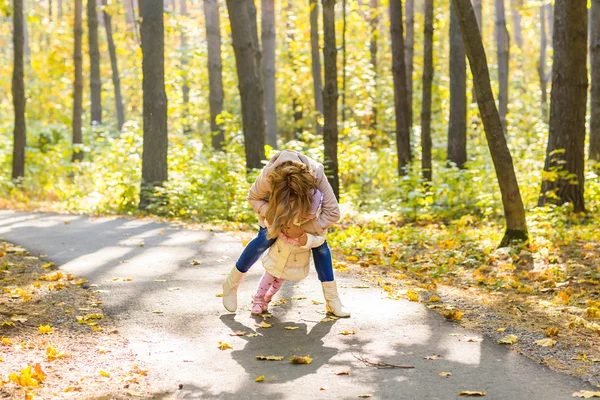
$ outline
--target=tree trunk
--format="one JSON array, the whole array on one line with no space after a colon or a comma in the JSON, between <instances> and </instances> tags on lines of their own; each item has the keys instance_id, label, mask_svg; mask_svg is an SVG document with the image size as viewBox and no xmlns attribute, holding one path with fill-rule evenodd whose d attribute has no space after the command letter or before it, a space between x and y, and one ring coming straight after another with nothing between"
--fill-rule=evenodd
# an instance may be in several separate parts
<instances>
[{"instance_id":1,"label":"tree trunk","mask_svg":"<svg viewBox=\"0 0 600 400\"><path fill-rule=\"evenodd\" d=\"M143 140L142 173L140 200L139 209L146 209L153 204L154 196L153 189L162 186L168 178L167 153L168 149L167 101L164 79L164 31L163 8L162 2L153 0L140 0L142 59L142 65L143 79L142 83L143 93Z\"/></svg>"},{"instance_id":2,"label":"tree trunk","mask_svg":"<svg viewBox=\"0 0 600 400\"><path fill-rule=\"evenodd\" d=\"M504 0L495 0L496 12L495 34L497 49L499 92L498 98L499 104L499 112L503 128L506 134L506 116L508 112L508 86L509 64L509 43L510 39L507 31L505 17Z\"/></svg>"},{"instance_id":3,"label":"tree trunk","mask_svg":"<svg viewBox=\"0 0 600 400\"><path fill-rule=\"evenodd\" d=\"M523 39L521 27L521 18L520 9L522 6L522 0L511 0L511 11L513 22L513 33L515 42L520 50L523 51Z\"/></svg>"},{"instance_id":4,"label":"tree trunk","mask_svg":"<svg viewBox=\"0 0 600 400\"><path fill-rule=\"evenodd\" d=\"M499 185L503 204L506 222L506 231L500 246L508 246L514 241L526 241L528 236L524 208L510 152L508 148L500 118L491 88L487 60L476 18L473 8L469 0L452 0L458 19L465 49L473 76L477 96L478 106Z\"/></svg>"},{"instance_id":5,"label":"tree trunk","mask_svg":"<svg viewBox=\"0 0 600 400\"><path fill-rule=\"evenodd\" d=\"M264 157L265 131L265 108L261 66L259 57L260 51L257 47L258 40L256 30L256 20L252 21L251 9L254 5L253 0L226 0L231 27L232 41L235 56L242 110L242 121L245 144L246 165L247 169L261 168Z\"/></svg>"},{"instance_id":6,"label":"tree trunk","mask_svg":"<svg viewBox=\"0 0 600 400\"><path fill-rule=\"evenodd\" d=\"M324 125L323 129L324 147L324 165L326 175L332 187L336 197L339 199L339 176L337 150L338 139L337 116L337 102L338 98L337 75L337 64L336 60L337 52L335 32L335 4L336 0L322 0L323 14L323 21L324 43L323 51L324 59L324 74L325 78L323 95L324 107Z\"/></svg>"},{"instance_id":7,"label":"tree trunk","mask_svg":"<svg viewBox=\"0 0 600 400\"><path fill-rule=\"evenodd\" d=\"M378 0L370 0L370 16L369 20L370 26L370 59L373 71L374 88L373 89L372 108L371 127L374 131L377 127L377 84L378 73L377 69L378 61L377 57L378 49L379 25L379 4Z\"/></svg>"},{"instance_id":8,"label":"tree trunk","mask_svg":"<svg viewBox=\"0 0 600 400\"><path fill-rule=\"evenodd\" d=\"M100 66L100 57L98 39L98 19L96 9L96 0L87 0L87 12L88 34L89 53L90 63L90 83L91 105L91 125L102 123L101 87Z\"/></svg>"},{"instance_id":9,"label":"tree trunk","mask_svg":"<svg viewBox=\"0 0 600 400\"><path fill-rule=\"evenodd\" d=\"M593 160L600 161L600 0L592 0L590 15L590 24L591 28L590 43L591 75L591 92L590 94L591 100L590 142L589 149L589 158Z\"/></svg>"},{"instance_id":10,"label":"tree trunk","mask_svg":"<svg viewBox=\"0 0 600 400\"><path fill-rule=\"evenodd\" d=\"M223 144L225 140L222 124L218 123L217 119L223 110L224 93L223 89L222 74L221 42L220 23L220 12L218 0L204 0L204 9L207 39L208 67L209 89L209 98L210 120L212 136L212 147L219 151L223 150Z\"/></svg>"},{"instance_id":11,"label":"tree trunk","mask_svg":"<svg viewBox=\"0 0 600 400\"><path fill-rule=\"evenodd\" d=\"M29 43L29 34L28 30L27 17L28 13L27 10L28 8L26 0L23 0L23 31L24 47L24 51L25 57L28 63L30 62L29 60L31 51Z\"/></svg>"},{"instance_id":12,"label":"tree trunk","mask_svg":"<svg viewBox=\"0 0 600 400\"><path fill-rule=\"evenodd\" d=\"M183 79L182 88L182 97L185 109L184 118L187 118L187 105L189 102L189 93L190 89L188 79L187 67L188 59L187 55L188 53L186 38L184 29L182 27L180 35L180 47L181 47L183 56L181 61L182 65L182 75ZM180 0L180 14L183 18L188 16L187 9L187 0ZM186 123L186 132L189 128L188 123Z\"/></svg>"},{"instance_id":13,"label":"tree trunk","mask_svg":"<svg viewBox=\"0 0 600 400\"><path fill-rule=\"evenodd\" d=\"M286 8L287 28L287 50L289 63L291 64L292 76L292 81L297 80L297 67L292 50L292 45L295 41L295 36L296 28L295 19L293 16L293 0L288 0ZM290 132L289 139L299 139L303 131L302 121L303 113L302 105L298 99L297 89L292 86L291 89L291 95L293 115L295 129L293 133Z\"/></svg>"},{"instance_id":14,"label":"tree trunk","mask_svg":"<svg viewBox=\"0 0 600 400\"><path fill-rule=\"evenodd\" d=\"M52 4L52 0L48 0L48 12L49 20L52 20L53 15Z\"/></svg>"},{"instance_id":15,"label":"tree trunk","mask_svg":"<svg viewBox=\"0 0 600 400\"><path fill-rule=\"evenodd\" d=\"M587 68L586 64L587 48L587 2L573 2L565 0L558 0L555 4L554 34L553 38L554 56L552 75L549 133L544 169L552 178L543 181L538 205L542 206L548 203L561 204L568 202L573 204L575 212L585 212L584 197L584 154L587 83Z\"/></svg>"},{"instance_id":16,"label":"tree trunk","mask_svg":"<svg viewBox=\"0 0 600 400\"><path fill-rule=\"evenodd\" d=\"M450 107L448 129L447 160L455 164L458 168L463 169L467 159L466 139L467 119L466 76L466 66L465 51L459 23L454 9L451 4L450 17Z\"/></svg>"},{"instance_id":17,"label":"tree trunk","mask_svg":"<svg viewBox=\"0 0 600 400\"><path fill-rule=\"evenodd\" d=\"M347 60L346 37L347 25L346 0L342 0L342 94L341 109L342 129L345 129L346 113L346 66Z\"/></svg>"},{"instance_id":18,"label":"tree trunk","mask_svg":"<svg viewBox=\"0 0 600 400\"><path fill-rule=\"evenodd\" d=\"M13 0L13 47L14 51L12 85L12 93L14 109L14 125L12 175L13 180L18 181L24 177L25 173L26 122L25 115L26 102L24 80L24 35L23 0Z\"/></svg>"},{"instance_id":19,"label":"tree trunk","mask_svg":"<svg viewBox=\"0 0 600 400\"><path fill-rule=\"evenodd\" d=\"M75 9L74 14L74 63L75 70L74 83L73 102L72 133L73 150L72 161L81 161L83 157L82 126L82 108L83 86L83 79L82 64L83 60L82 51L82 0L74 0Z\"/></svg>"},{"instance_id":20,"label":"tree trunk","mask_svg":"<svg viewBox=\"0 0 600 400\"><path fill-rule=\"evenodd\" d=\"M121 130L125 120L124 107L121 93L118 63L112 29L112 16L107 12L105 7L103 11L104 24L106 32L109 53L112 73L112 79L114 90L115 103L118 125L118 129ZM107 0L102 0L102 5L107 6Z\"/></svg>"},{"instance_id":21,"label":"tree trunk","mask_svg":"<svg viewBox=\"0 0 600 400\"><path fill-rule=\"evenodd\" d=\"M542 118L546 123L548 119L547 110L547 85L546 62L546 50L547 46L546 25L545 13L546 7L545 5L540 5L540 51L537 68L541 91L541 98Z\"/></svg>"},{"instance_id":22,"label":"tree trunk","mask_svg":"<svg viewBox=\"0 0 600 400\"><path fill-rule=\"evenodd\" d=\"M473 5L479 29L482 36L483 38L483 34L481 33L482 27L482 0L472 0L472 5ZM473 104L477 103L476 95L474 86L473 85L471 99L471 103Z\"/></svg>"},{"instance_id":23,"label":"tree trunk","mask_svg":"<svg viewBox=\"0 0 600 400\"><path fill-rule=\"evenodd\" d=\"M57 15L58 19L61 19L63 15L63 13L62 0L57 0Z\"/></svg>"},{"instance_id":24,"label":"tree trunk","mask_svg":"<svg viewBox=\"0 0 600 400\"><path fill-rule=\"evenodd\" d=\"M396 122L396 134L398 165L398 171L399 175L405 175L411 158L411 152L410 133L408 117L408 96L406 84L406 71L402 19L402 5L401 0L391 0L389 5L392 55L392 68L394 87L394 102Z\"/></svg>"},{"instance_id":25,"label":"tree trunk","mask_svg":"<svg viewBox=\"0 0 600 400\"><path fill-rule=\"evenodd\" d=\"M431 126L432 85L433 75L434 71L433 66L433 35L434 31L433 22L433 0L425 0L424 7L425 20L424 23L424 60L421 109L421 129L422 163L422 175L425 180L432 181L432 153Z\"/></svg>"},{"instance_id":26,"label":"tree trunk","mask_svg":"<svg viewBox=\"0 0 600 400\"><path fill-rule=\"evenodd\" d=\"M407 116L409 129L412 129L413 113L413 82L412 78L413 74L414 46L415 39L414 30L414 0L405 0L406 22L405 54L406 58L407 85L408 107L408 114Z\"/></svg>"},{"instance_id":27,"label":"tree trunk","mask_svg":"<svg viewBox=\"0 0 600 400\"><path fill-rule=\"evenodd\" d=\"M275 51L276 47L275 42L276 38L275 27L275 0L261 0L262 5L261 10L262 14L261 27L261 41L264 59L263 62L263 74L265 89L266 123L266 143L273 148L277 148L277 127L276 104L276 95L275 76L276 70Z\"/></svg>"},{"instance_id":28,"label":"tree trunk","mask_svg":"<svg viewBox=\"0 0 600 400\"><path fill-rule=\"evenodd\" d=\"M322 85L321 68L319 42L319 34L318 23L319 9L317 0L309 0L310 12L310 40L312 65L313 87L315 108L316 130L318 135L322 135L322 124L319 122L324 113Z\"/></svg>"}]
</instances>

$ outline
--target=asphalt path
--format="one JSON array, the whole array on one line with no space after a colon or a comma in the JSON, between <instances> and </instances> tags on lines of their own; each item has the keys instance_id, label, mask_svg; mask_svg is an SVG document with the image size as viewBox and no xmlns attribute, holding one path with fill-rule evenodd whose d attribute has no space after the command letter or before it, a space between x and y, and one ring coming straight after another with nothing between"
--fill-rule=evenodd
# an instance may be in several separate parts
<instances>
[{"instance_id":1,"label":"asphalt path","mask_svg":"<svg viewBox=\"0 0 600 400\"><path fill-rule=\"evenodd\" d=\"M75 215L41 214L0 210L0 237L29 249L35 255L43 254L65 271L87 278L103 299L105 315L115 320L121 334L128 339L137 357L150 367L149 379L156 398L217 399L355 399L364 394L374 399L457 399L460 391L485 391L487 399L571 399L574 391L594 389L579 379L556 373L488 339L472 342L464 338L483 336L449 322L420 303L388 299L380 288L371 287L347 274L336 274L343 303L352 310L352 318L320 323L324 316L324 304L313 304L312 300L323 301L321 287L314 271L303 282L287 282L273 301L280 304L271 308L273 317L265 320L272 328L255 327L264 319L250 316L250 298L263 271L259 261L250 271L239 292L239 308L236 314L227 313L218 296L223 280L243 248L240 237L228 232L192 230L144 219L96 218ZM367 365L365 361L414 366L410 369L382 369ZM311 364L295 365L288 361L292 355L312 357ZM261 356L284 356L283 361L262 361L255 358ZM237 331L259 334L253 337L229 335ZM228 343L233 349L219 350L219 341ZM356 334L344 335L339 332L353 330ZM258 376L264 376L264 382L254 382ZM440 372L451 372L451 376L441 377Z\"/></svg>"}]
</instances>

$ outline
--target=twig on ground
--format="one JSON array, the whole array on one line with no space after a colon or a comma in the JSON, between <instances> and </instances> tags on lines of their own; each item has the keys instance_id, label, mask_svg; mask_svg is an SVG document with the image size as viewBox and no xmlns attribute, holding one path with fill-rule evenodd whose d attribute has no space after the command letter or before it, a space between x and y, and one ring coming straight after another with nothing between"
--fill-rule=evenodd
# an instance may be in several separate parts
<instances>
[{"instance_id":1,"label":"twig on ground","mask_svg":"<svg viewBox=\"0 0 600 400\"><path fill-rule=\"evenodd\" d=\"M353 353L351 354L358 360L362 362L367 366L376 367L374 368L381 369L391 369L395 368L406 369L410 369L414 368L414 366L406 365L399 365L391 364L383 362L375 362L370 360L365 357L361 356L357 356Z\"/></svg>"}]
</instances>

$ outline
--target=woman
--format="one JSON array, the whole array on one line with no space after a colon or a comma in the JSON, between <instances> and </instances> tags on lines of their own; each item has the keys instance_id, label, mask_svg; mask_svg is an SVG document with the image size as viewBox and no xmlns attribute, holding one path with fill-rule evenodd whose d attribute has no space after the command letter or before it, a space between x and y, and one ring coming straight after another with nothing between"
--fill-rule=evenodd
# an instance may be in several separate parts
<instances>
[{"instance_id":1,"label":"woman","mask_svg":"<svg viewBox=\"0 0 600 400\"><path fill-rule=\"evenodd\" d=\"M283 228L293 224L299 225L305 232L317 235L323 235L327 228L340 219L340 212L337 200L325 175L323 165L300 153L289 150L284 150L273 157L258 177L249 191L248 200L258 215L260 228L257 236L248 244L223 284L223 304L228 311L233 312L237 309L237 289L247 272L267 249L273 244ZM331 253L326 241L320 246L312 249L315 268L322 285L327 312L340 317L350 317L350 312L344 308L339 298L333 271ZM314 215L313 205L316 201L322 202L319 216ZM319 200L314 196L320 191Z\"/></svg>"}]
</instances>

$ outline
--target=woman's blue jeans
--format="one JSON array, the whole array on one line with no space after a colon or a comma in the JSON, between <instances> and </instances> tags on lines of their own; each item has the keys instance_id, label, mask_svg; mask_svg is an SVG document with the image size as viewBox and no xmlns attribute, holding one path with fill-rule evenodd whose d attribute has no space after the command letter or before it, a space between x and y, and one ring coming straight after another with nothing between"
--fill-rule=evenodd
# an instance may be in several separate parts
<instances>
[{"instance_id":1,"label":"woman's blue jeans","mask_svg":"<svg viewBox=\"0 0 600 400\"><path fill-rule=\"evenodd\" d=\"M258 234L252 241L248 243L241 255L236 263L236 268L241 272L247 272L256 262L261 256L277 239L267 239L267 228L260 227ZM320 246L312 249L315 267L318 277L321 282L326 282L333 281L334 277L331 252L326 241Z\"/></svg>"}]
</instances>

